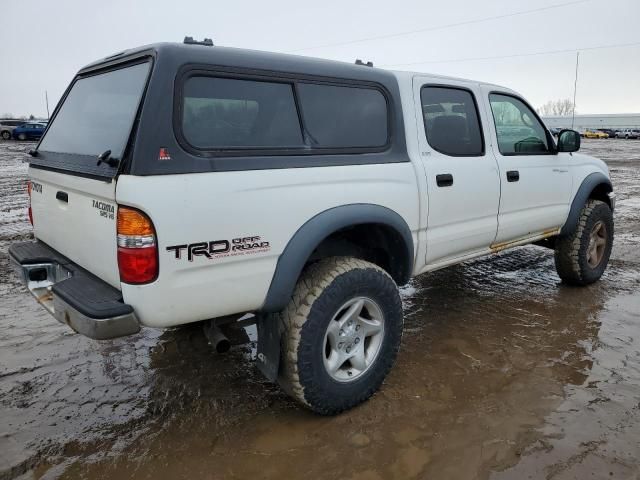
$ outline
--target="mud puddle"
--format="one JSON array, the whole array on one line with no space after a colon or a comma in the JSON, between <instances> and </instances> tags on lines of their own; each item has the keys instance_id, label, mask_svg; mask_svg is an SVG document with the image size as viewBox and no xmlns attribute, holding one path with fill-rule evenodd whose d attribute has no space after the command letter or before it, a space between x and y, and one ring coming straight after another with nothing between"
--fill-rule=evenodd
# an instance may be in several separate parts
<instances>
[{"instance_id":1,"label":"mud puddle","mask_svg":"<svg viewBox=\"0 0 640 480\"><path fill-rule=\"evenodd\" d=\"M25 198L19 194L26 169L21 163L20 144L0 144L0 357L0 478L323 478L370 479L403 478L471 479L578 478L636 478L640 471L640 254L637 249L640 236L640 141L584 141L583 151L595 151L609 162L618 194L616 245L611 263L601 283L582 289L561 285L554 271L552 252L538 247L525 247L420 277L404 291L407 310L405 334L398 362L379 393L364 405L335 418L318 417L299 408L275 387L263 381L251 361L251 344L237 345L226 357L213 354L198 326L164 331L144 330L140 335L110 342L95 342L70 333L33 302L8 272L6 250L11 241L30 235L24 216Z\"/></svg>"}]
</instances>

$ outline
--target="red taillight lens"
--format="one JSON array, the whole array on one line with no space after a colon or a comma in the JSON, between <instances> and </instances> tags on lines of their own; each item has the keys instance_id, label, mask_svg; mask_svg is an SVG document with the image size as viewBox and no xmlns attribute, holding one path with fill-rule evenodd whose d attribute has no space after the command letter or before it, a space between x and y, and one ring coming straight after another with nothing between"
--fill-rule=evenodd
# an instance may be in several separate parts
<instances>
[{"instance_id":1,"label":"red taillight lens","mask_svg":"<svg viewBox=\"0 0 640 480\"><path fill-rule=\"evenodd\" d=\"M137 248L130 248L118 247L118 263L121 281L130 284L138 284L147 283L155 279L157 275L157 249L154 245L153 247Z\"/></svg>"},{"instance_id":2,"label":"red taillight lens","mask_svg":"<svg viewBox=\"0 0 640 480\"><path fill-rule=\"evenodd\" d=\"M31 181L27 181L28 204L28 216L30 224L33 226L33 217L31 203L31 196L32 186Z\"/></svg>"},{"instance_id":3,"label":"red taillight lens","mask_svg":"<svg viewBox=\"0 0 640 480\"><path fill-rule=\"evenodd\" d=\"M145 214L134 209L119 206L117 219L118 263L121 282L132 284L144 284L155 280L158 274L158 257L155 230L151 221Z\"/></svg>"}]
</instances>

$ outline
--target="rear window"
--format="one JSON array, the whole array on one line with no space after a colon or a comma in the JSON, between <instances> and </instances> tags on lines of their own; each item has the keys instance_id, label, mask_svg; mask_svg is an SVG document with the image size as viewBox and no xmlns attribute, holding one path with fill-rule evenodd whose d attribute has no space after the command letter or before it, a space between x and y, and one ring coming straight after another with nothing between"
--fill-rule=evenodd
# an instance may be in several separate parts
<instances>
[{"instance_id":1,"label":"rear window","mask_svg":"<svg viewBox=\"0 0 640 480\"><path fill-rule=\"evenodd\" d=\"M378 149L387 145L389 136L387 103L384 95L378 89L360 86L340 86L283 80L271 81L198 75L187 77L183 84L181 101L182 115L179 120L183 139L193 148L204 151L219 150L267 149L278 150L280 154L291 154L312 153L317 149L326 153L333 148L337 151L347 148L364 149Z\"/></svg>"},{"instance_id":2,"label":"rear window","mask_svg":"<svg viewBox=\"0 0 640 480\"><path fill-rule=\"evenodd\" d=\"M386 99L380 91L372 88L338 86L302 83L298 85L300 102L305 126L311 145L315 147L326 148L380 147L388 143L388 120Z\"/></svg>"},{"instance_id":3,"label":"rear window","mask_svg":"<svg viewBox=\"0 0 640 480\"><path fill-rule=\"evenodd\" d=\"M147 62L83 78L76 80L39 146L39 151L96 156L110 149L112 158L122 158L144 89L151 64Z\"/></svg>"},{"instance_id":4,"label":"rear window","mask_svg":"<svg viewBox=\"0 0 640 480\"><path fill-rule=\"evenodd\" d=\"M185 138L193 147L200 149L299 147L303 146L303 138L294 98L292 84L198 76L188 78L184 85L183 102L182 131Z\"/></svg>"},{"instance_id":5,"label":"rear window","mask_svg":"<svg viewBox=\"0 0 640 480\"><path fill-rule=\"evenodd\" d=\"M428 144L437 151L450 156L484 156L484 145L481 127L475 100L471 92L467 90L451 87L423 86L421 90L421 99L425 130Z\"/></svg>"}]
</instances>

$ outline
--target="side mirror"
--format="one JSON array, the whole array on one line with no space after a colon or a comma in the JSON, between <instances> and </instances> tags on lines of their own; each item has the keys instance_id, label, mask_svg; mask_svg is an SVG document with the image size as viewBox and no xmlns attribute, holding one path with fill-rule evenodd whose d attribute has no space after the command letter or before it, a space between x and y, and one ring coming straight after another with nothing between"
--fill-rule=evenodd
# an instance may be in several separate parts
<instances>
[{"instance_id":1,"label":"side mirror","mask_svg":"<svg viewBox=\"0 0 640 480\"><path fill-rule=\"evenodd\" d=\"M581 141L579 132L572 130L568 129L564 129L559 132L558 137L557 152L574 152L579 150Z\"/></svg>"}]
</instances>

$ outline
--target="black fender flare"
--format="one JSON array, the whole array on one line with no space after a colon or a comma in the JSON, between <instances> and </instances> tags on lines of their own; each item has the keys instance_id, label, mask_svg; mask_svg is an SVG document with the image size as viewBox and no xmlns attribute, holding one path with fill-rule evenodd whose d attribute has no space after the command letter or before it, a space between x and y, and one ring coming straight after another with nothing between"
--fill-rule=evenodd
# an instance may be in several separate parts
<instances>
[{"instance_id":1,"label":"black fender flare","mask_svg":"<svg viewBox=\"0 0 640 480\"><path fill-rule=\"evenodd\" d=\"M406 283L409 279L413 270L414 256L414 246L411 231L405 220L396 212L386 207L373 204L352 204L332 208L319 213L302 225L289 241L279 258L276 267L265 301L260 312L275 312L284 308L292 296L296 283L305 264L313 252L322 241L330 235L344 228L361 224L379 224L393 228L401 236L406 251L404 256L407 264L402 266L402 277L395 280L400 284Z\"/></svg>"},{"instance_id":2,"label":"black fender flare","mask_svg":"<svg viewBox=\"0 0 640 480\"><path fill-rule=\"evenodd\" d=\"M583 208L594 189L600 185L605 185L608 193L612 191L612 185L610 179L601 172L594 172L585 177L575 195L571 205L568 217L560 232L560 236L565 236L574 231L577 226L582 208Z\"/></svg>"}]
</instances>

